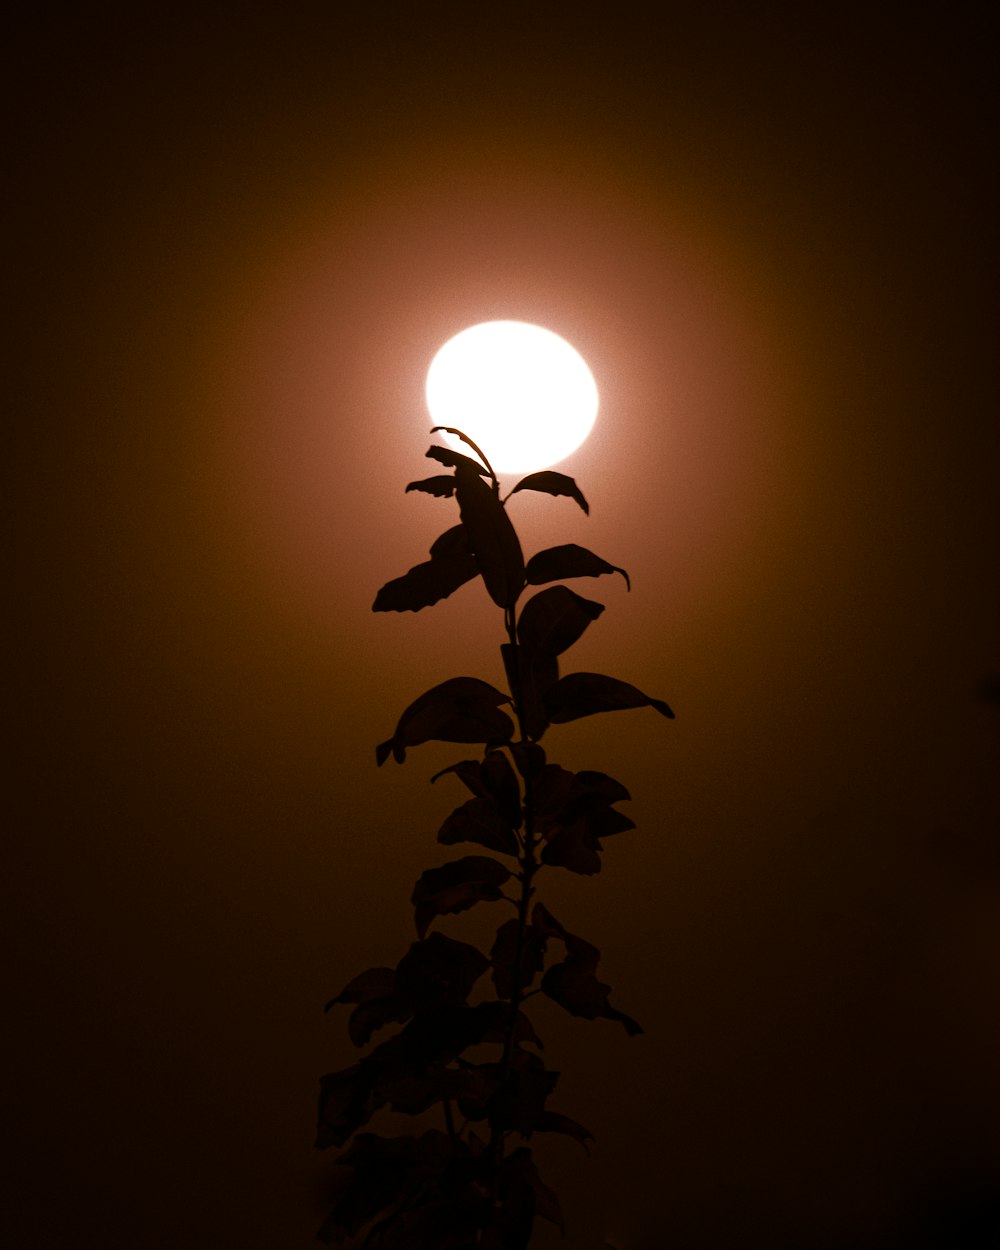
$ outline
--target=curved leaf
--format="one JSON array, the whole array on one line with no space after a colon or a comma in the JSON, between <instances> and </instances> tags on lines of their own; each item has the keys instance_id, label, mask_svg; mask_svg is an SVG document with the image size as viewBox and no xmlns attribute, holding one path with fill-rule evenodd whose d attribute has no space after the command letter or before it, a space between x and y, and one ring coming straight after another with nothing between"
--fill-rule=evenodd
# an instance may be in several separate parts
<instances>
[{"instance_id":1,"label":"curved leaf","mask_svg":"<svg viewBox=\"0 0 1000 1250\"><path fill-rule=\"evenodd\" d=\"M585 513L589 514L589 505L573 478L567 475L550 470L545 470L528 475L516 484L509 493L510 495L526 489L547 493L554 496L567 496L573 498Z\"/></svg>"},{"instance_id":2,"label":"curved leaf","mask_svg":"<svg viewBox=\"0 0 1000 1250\"><path fill-rule=\"evenodd\" d=\"M563 676L545 695L545 705L551 723L565 723L585 716L602 712L650 706L666 717L673 719L675 714L666 703L648 696L630 684L601 674L579 672Z\"/></svg>"},{"instance_id":3,"label":"curved leaf","mask_svg":"<svg viewBox=\"0 0 1000 1250\"><path fill-rule=\"evenodd\" d=\"M509 761L502 750L488 750L482 762L475 760L464 760L439 771L431 779L432 783L448 773L455 773L477 798L487 800L503 818L510 829L519 828L522 822L520 785Z\"/></svg>"},{"instance_id":4,"label":"curved leaf","mask_svg":"<svg viewBox=\"0 0 1000 1250\"><path fill-rule=\"evenodd\" d=\"M586 1142L595 1140L593 1134L583 1126L574 1120L562 1114L546 1110L542 1114L536 1125L536 1131L556 1132L570 1136L580 1143L589 1155L589 1148Z\"/></svg>"},{"instance_id":5,"label":"curved leaf","mask_svg":"<svg viewBox=\"0 0 1000 1250\"><path fill-rule=\"evenodd\" d=\"M373 611L418 611L447 597L461 586L478 575L479 569L462 524L447 530L435 541L430 550L431 559L413 567L405 574L386 583L379 591L373 604Z\"/></svg>"},{"instance_id":6,"label":"curved leaf","mask_svg":"<svg viewBox=\"0 0 1000 1250\"><path fill-rule=\"evenodd\" d=\"M564 961L549 968L543 977L541 987L545 994L575 1016L587 1019L605 1018L620 1022L630 1037L643 1033L641 1026L632 1018L611 1006L608 1000L610 986L599 982L593 972L579 960L571 956Z\"/></svg>"},{"instance_id":7,"label":"curved leaf","mask_svg":"<svg viewBox=\"0 0 1000 1250\"><path fill-rule=\"evenodd\" d=\"M517 534L497 493L486 484L479 472L460 464L456 469L456 492L461 518L489 595L498 606L509 607L515 602L524 586L524 561Z\"/></svg>"},{"instance_id":8,"label":"curved leaf","mask_svg":"<svg viewBox=\"0 0 1000 1250\"><path fill-rule=\"evenodd\" d=\"M495 740L508 741L514 732L513 722L498 706L510 702L509 697L482 680L470 677L456 677L443 682L426 692L407 707L400 718L393 736L376 747L377 762L380 766L391 753L398 762L404 762L407 748L432 740L455 742L489 742Z\"/></svg>"},{"instance_id":9,"label":"curved leaf","mask_svg":"<svg viewBox=\"0 0 1000 1250\"><path fill-rule=\"evenodd\" d=\"M540 592L527 601L521 611L517 627L519 643L533 658L550 658L561 654L580 638L588 626L604 612L604 605L584 598L565 586L554 586Z\"/></svg>"},{"instance_id":10,"label":"curved leaf","mask_svg":"<svg viewBox=\"0 0 1000 1250\"><path fill-rule=\"evenodd\" d=\"M586 1019L607 1018L621 1022L629 1035L633 1036L643 1031L636 1021L612 1007L608 1001L610 987L598 981L595 974L601 953L597 947L576 935L567 931L541 903L536 903L532 915L532 927L547 938L555 935L565 943L567 954L565 960L550 967L542 977L541 990L572 1014Z\"/></svg>"},{"instance_id":11,"label":"curved leaf","mask_svg":"<svg viewBox=\"0 0 1000 1250\"><path fill-rule=\"evenodd\" d=\"M326 1012L336 1004L361 1004L384 996L391 991L395 975L395 970L387 967L374 967L353 978L339 995L329 1001L324 1008Z\"/></svg>"},{"instance_id":12,"label":"curved leaf","mask_svg":"<svg viewBox=\"0 0 1000 1250\"><path fill-rule=\"evenodd\" d=\"M450 448L437 445L432 445L425 454L429 457L449 467L457 469L461 467L483 476L488 476L488 472L485 467L469 457Z\"/></svg>"},{"instance_id":13,"label":"curved leaf","mask_svg":"<svg viewBox=\"0 0 1000 1250\"><path fill-rule=\"evenodd\" d=\"M488 475L496 482L496 476L487 458L481 449L468 435L458 428L447 426L435 426L431 428L431 433L444 432L454 435L474 452L485 467Z\"/></svg>"},{"instance_id":14,"label":"curved leaf","mask_svg":"<svg viewBox=\"0 0 1000 1250\"><path fill-rule=\"evenodd\" d=\"M396 968L395 992L409 997L416 1011L425 1012L444 1006L463 1005L475 982L489 965L489 960L475 947L434 931L425 939L413 943Z\"/></svg>"},{"instance_id":15,"label":"curved leaf","mask_svg":"<svg viewBox=\"0 0 1000 1250\"><path fill-rule=\"evenodd\" d=\"M436 475L429 478L411 482L405 487L405 493L412 491L418 491L430 494L436 497L451 497L455 490L455 480L453 475Z\"/></svg>"},{"instance_id":16,"label":"curved leaf","mask_svg":"<svg viewBox=\"0 0 1000 1250\"><path fill-rule=\"evenodd\" d=\"M463 585L477 576L479 572L474 556L469 553L430 560L413 567L404 575L385 584L379 591L373 604L372 611L419 611L446 598Z\"/></svg>"},{"instance_id":17,"label":"curved leaf","mask_svg":"<svg viewBox=\"0 0 1000 1250\"><path fill-rule=\"evenodd\" d=\"M626 582L626 586L630 591L630 580L626 571L607 562L589 550L576 544L566 544L545 549L533 555L526 565L526 579L529 584L540 584L563 579L587 576L592 577L615 572L621 573Z\"/></svg>"},{"instance_id":18,"label":"curved leaf","mask_svg":"<svg viewBox=\"0 0 1000 1250\"><path fill-rule=\"evenodd\" d=\"M376 1110L385 1104L386 1098L372 1086L369 1069L362 1063L322 1077L320 1084L318 1133L315 1144L319 1149L344 1145L354 1132L369 1120Z\"/></svg>"},{"instance_id":19,"label":"curved leaf","mask_svg":"<svg viewBox=\"0 0 1000 1250\"><path fill-rule=\"evenodd\" d=\"M517 837L510 824L491 799L473 798L463 804L449 815L438 832L437 840L444 845L452 845L463 842L470 842L510 855L517 856L519 849Z\"/></svg>"},{"instance_id":20,"label":"curved leaf","mask_svg":"<svg viewBox=\"0 0 1000 1250\"><path fill-rule=\"evenodd\" d=\"M496 901L502 897L501 887L511 876L510 871L496 860L482 856L467 856L442 866L425 870L414 887L411 900L415 908L415 917L418 936L423 939L434 916L457 913L468 909L480 901Z\"/></svg>"},{"instance_id":21,"label":"curved leaf","mask_svg":"<svg viewBox=\"0 0 1000 1250\"><path fill-rule=\"evenodd\" d=\"M629 798L628 791L618 782L602 773L586 770L575 774L555 765L546 765L538 774L534 790L537 818L536 828L546 842L541 857L543 863L563 867L583 875L591 875L601 870L602 839L635 827L633 822L611 805L615 802Z\"/></svg>"}]
</instances>

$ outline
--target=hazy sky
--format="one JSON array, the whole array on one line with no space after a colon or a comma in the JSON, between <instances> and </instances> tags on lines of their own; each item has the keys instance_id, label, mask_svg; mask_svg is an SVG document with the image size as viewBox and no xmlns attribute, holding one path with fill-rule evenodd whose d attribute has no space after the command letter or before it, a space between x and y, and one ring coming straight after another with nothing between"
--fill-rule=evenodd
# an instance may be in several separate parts
<instances>
[{"instance_id":1,"label":"hazy sky","mask_svg":"<svg viewBox=\"0 0 1000 1250\"><path fill-rule=\"evenodd\" d=\"M952 9L668 4L654 21L633 5L298 5L146 15L50 5L13 39L9 420L14 809L8 858L15 1175L4 1210L15 1250L78 1244L134 1250L306 1250L321 1217L324 1158L311 1150L319 1075L352 1062L344 1016L323 1017L322 1005L363 967L396 962L413 937L409 892L422 869L448 857L434 833L459 793L427 778L464 752L432 744L376 771L373 749L416 693L459 672L501 681L499 616L478 584L418 616L372 616L371 599L457 519L453 503L402 492L429 471L422 379L436 347L464 325L498 316L540 322L566 336L589 360L603 399L595 435L567 463L592 505L518 496L510 505L528 551L566 541L587 545L632 575L579 586L608 609L572 654L573 666L613 673L672 703L677 722L635 711L551 731L550 758L610 772L630 788L636 829L609 844L602 875L540 883L562 923L599 945L616 1004L645 1026L639 1038L537 1006L549 1064L563 1072L555 1104L598 1136L590 1160L570 1141L539 1147L579 1247L775 1250L979 1246L1000 1205L998 735L998 521L990 43L980 5ZM498 919L486 907L444 931L481 937Z\"/></svg>"}]
</instances>

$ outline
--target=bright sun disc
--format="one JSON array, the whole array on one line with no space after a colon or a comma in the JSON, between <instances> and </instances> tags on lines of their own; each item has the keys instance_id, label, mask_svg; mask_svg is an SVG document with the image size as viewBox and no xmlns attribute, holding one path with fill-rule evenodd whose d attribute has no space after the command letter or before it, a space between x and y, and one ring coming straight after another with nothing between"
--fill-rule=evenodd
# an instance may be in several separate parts
<instances>
[{"instance_id":1,"label":"bright sun disc","mask_svg":"<svg viewBox=\"0 0 1000 1250\"><path fill-rule=\"evenodd\" d=\"M480 447L497 472L523 472L541 469L563 460L584 442L595 422L599 399L593 376L580 354L560 336L542 327L518 321L496 321L477 324L449 339L433 358L426 381L426 401L435 425L458 427ZM456 449L464 448L460 441L447 434L445 438Z\"/></svg>"}]
</instances>

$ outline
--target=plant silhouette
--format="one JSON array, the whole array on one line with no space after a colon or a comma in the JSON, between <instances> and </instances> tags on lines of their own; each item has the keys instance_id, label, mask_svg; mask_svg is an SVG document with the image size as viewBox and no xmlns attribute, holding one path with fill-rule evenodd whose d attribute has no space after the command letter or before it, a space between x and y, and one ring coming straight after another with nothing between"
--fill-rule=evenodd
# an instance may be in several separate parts
<instances>
[{"instance_id":1,"label":"plant silhouette","mask_svg":"<svg viewBox=\"0 0 1000 1250\"><path fill-rule=\"evenodd\" d=\"M430 740L478 745L482 756L455 762L430 780L452 773L472 794L443 821L437 840L447 846L470 843L491 854L470 854L424 871L412 892L417 939L394 968L375 966L357 976L326 1006L350 1005L349 1036L360 1049L391 1024L399 1027L351 1066L321 1079L317 1146L344 1148L335 1165L332 1209L317 1234L322 1242L414 1250L525 1250L537 1215L565 1230L559 1201L539 1177L530 1143L536 1133L557 1133L585 1145L593 1137L581 1124L547 1105L560 1074L547 1068L524 1003L541 992L578 1018L618 1021L631 1036L641 1032L639 1024L609 1002L609 986L598 980L599 948L563 926L537 897L536 879L544 867L590 875L601 871L602 839L635 827L616 805L630 796L624 785L600 771L572 772L548 761L541 740L551 726L602 712L648 706L672 719L669 705L614 677L584 671L560 676L559 659L605 609L558 582L626 572L574 543L541 550L526 562L505 504L525 489L573 499L587 514L588 503L572 478L554 471L532 472L501 499L498 479L480 449L459 430L435 426L459 437L479 459L435 444L426 454L450 471L405 487L457 501L460 518L430 548L430 558L380 588L374 611L419 611L479 576L503 616L506 640L501 647L508 692L472 676L453 677L425 692L404 710L391 737L376 747L377 762L404 761L408 750ZM430 929L437 918L501 899L515 906L516 915L501 922L489 952ZM440 1107L442 1128L394 1138L361 1131L380 1108L412 1116ZM546 586L522 601L528 587Z\"/></svg>"}]
</instances>

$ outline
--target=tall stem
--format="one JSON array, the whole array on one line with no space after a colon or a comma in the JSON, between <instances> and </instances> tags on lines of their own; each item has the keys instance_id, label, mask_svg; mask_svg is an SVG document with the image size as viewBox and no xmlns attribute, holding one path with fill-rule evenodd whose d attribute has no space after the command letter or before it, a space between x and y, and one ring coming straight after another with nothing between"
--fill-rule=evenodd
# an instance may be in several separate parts
<instances>
[{"instance_id":1,"label":"tall stem","mask_svg":"<svg viewBox=\"0 0 1000 1250\"><path fill-rule=\"evenodd\" d=\"M534 825L535 818L532 781L530 777L524 777L523 834L519 858L521 891L517 903L517 917L511 985L510 1008L504 1033L502 1054L499 1072L499 1087L502 1092L511 1076L515 1028L525 990L522 966L526 935L528 926L530 901L534 893L533 878L540 865L535 855L537 843ZM520 649L517 641L514 608L510 607L505 610L505 624L512 657L510 672L511 690L521 746L530 740L526 733L520 663ZM491 1171L491 1195L493 1210L497 1210L499 1171L503 1158L505 1131L495 1122L491 1129L490 1147Z\"/></svg>"}]
</instances>

